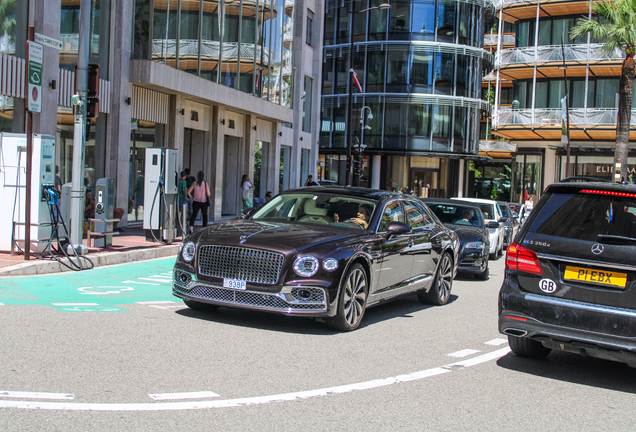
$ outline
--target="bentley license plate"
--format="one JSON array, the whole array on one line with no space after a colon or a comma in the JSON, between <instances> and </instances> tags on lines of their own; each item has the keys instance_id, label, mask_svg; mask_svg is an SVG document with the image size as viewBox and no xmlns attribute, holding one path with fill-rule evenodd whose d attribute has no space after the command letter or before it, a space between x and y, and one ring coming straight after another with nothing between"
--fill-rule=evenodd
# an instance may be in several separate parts
<instances>
[{"instance_id":1,"label":"bentley license plate","mask_svg":"<svg viewBox=\"0 0 636 432\"><path fill-rule=\"evenodd\" d=\"M582 282L588 282L625 288L627 279L627 274L612 271L566 266L564 277L565 280L574 280Z\"/></svg>"},{"instance_id":2,"label":"bentley license plate","mask_svg":"<svg viewBox=\"0 0 636 432\"><path fill-rule=\"evenodd\" d=\"M239 290L246 290L246 282L245 280L233 279L224 279L223 282L223 287L226 288L234 289Z\"/></svg>"}]
</instances>

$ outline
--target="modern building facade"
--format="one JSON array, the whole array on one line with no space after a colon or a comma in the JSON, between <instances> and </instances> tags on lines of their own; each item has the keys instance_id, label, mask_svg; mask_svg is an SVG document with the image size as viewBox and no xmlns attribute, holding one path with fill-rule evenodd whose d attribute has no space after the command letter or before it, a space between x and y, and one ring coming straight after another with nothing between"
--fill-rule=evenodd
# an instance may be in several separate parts
<instances>
[{"instance_id":1,"label":"modern building facade","mask_svg":"<svg viewBox=\"0 0 636 432\"><path fill-rule=\"evenodd\" d=\"M190 168L193 175L202 170L211 190L210 219L215 221L238 214L241 208L239 185L244 173L254 180L256 197L300 185L308 175L316 172L318 156L318 120L321 59L322 0L103 0L91 3L90 62L99 64L101 81L98 118L92 120L86 147L85 186L91 188L100 177L116 178L116 206L128 210L122 225L143 218L142 197L145 149L151 147L167 147L179 150L180 169ZM33 114L33 132L57 136L56 162L61 183L71 182L73 146L73 121L71 98L74 91L74 68L77 63L80 2L68 0L36 1L15 1L15 7L0 19L7 23L0 44L2 52L0 131L24 133L25 127L24 100L25 48L28 25L34 25L35 32L62 41L62 50L44 47L42 112Z\"/></svg>"},{"instance_id":2,"label":"modern building facade","mask_svg":"<svg viewBox=\"0 0 636 432\"><path fill-rule=\"evenodd\" d=\"M466 183L466 160L478 157L478 147L481 112L489 110L489 104L481 99L482 71L492 56L483 49L483 36L487 18L485 2L478 0L389 1L391 9L363 10L379 6L383 2L379 0L343 2L331 1L325 4L324 58L322 88L322 109L320 142L321 177L346 184L346 126L349 86L353 86L353 154L361 156L363 163L360 185L383 189L412 191L419 196L433 196L448 197L462 194ZM349 73L349 55L353 55L353 68L360 86L351 81L353 74Z\"/></svg>"},{"instance_id":3,"label":"modern building facade","mask_svg":"<svg viewBox=\"0 0 636 432\"><path fill-rule=\"evenodd\" d=\"M498 0L496 4L498 28L497 36L490 41L499 47L495 56L494 81L496 88L492 120L492 134L516 144L516 151L512 154L510 199L520 203L530 194L538 198L545 186L566 177L567 143L561 142L563 113L561 101L567 94L570 131L570 176L588 176L613 179L613 163L618 101L619 79L624 55L620 50L608 55L601 51L602 42L589 35L572 40L569 31L584 17L596 18L592 10L592 2L572 0L540 1ZM632 110L630 140L636 139L636 110ZM629 171L636 178L636 168L631 145Z\"/></svg>"}]
</instances>

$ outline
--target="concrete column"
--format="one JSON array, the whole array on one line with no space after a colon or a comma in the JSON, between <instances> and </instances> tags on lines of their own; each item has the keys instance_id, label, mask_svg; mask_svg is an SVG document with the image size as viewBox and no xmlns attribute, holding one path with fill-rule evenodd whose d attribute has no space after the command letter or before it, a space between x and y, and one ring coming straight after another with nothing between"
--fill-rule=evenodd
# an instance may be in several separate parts
<instances>
[{"instance_id":1,"label":"concrete column","mask_svg":"<svg viewBox=\"0 0 636 432\"><path fill-rule=\"evenodd\" d=\"M185 115L181 115L181 110L185 108L185 99L179 95L170 95L170 113L169 122L166 128L166 140L165 145L166 147L179 150L179 166L183 166L183 155Z\"/></svg>"},{"instance_id":2,"label":"concrete column","mask_svg":"<svg viewBox=\"0 0 636 432\"><path fill-rule=\"evenodd\" d=\"M281 126L276 123L273 123L270 144L270 150L268 168L269 166L267 190L272 191L273 195L278 194L280 173L280 162L281 140L278 133L278 128Z\"/></svg>"},{"instance_id":3,"label":"concrete column","mask_svg":"<svg viewBox=\"0 0 636 432\"><path fill-rule=\"evenodd\" d=\"M114 0L111 4L111 35L110 68L109 75L112 86L111 103L111 112L107 128L107 134L106 153L109 159L106 163L106 176L116 178L116 190L115 207L126 209L124 215L118 226L124 228L127 224L127 214L129 193L128 189L130 174L129 170L131 138L131 129L132 107L125 103L125 99L132 96L132 86L129 80L131 51L133 0Z\"/></svg>"},{"instance_id":4,"label":"concrete column","mask_svg":"<svg viewBox=\"0 0 636 432\"><path fill-rule=\"evenodd\" d=\"M458 193L457 197L463 197L465 194L465 176L466 164L464 159L460 159L459 162L459 167L458 186L459 184Z\"/></svg>"},{"instance_id":5,"label":"concrete column","mask_svg":"<svg viewBox=\"0 0 636 432\"><path fill-rule=\"evenodd\" d=\"M43 46L42 95L42 109L41 113L33 113L33 133L56 136L57 130L57 122L58 92L60 87L59 78L59 51L53 48ZM36 1L31 3L33 14L33 24L36 32L59 40L60 36L61 0L53 0L44 2ZM56 89L51 89L49 85L52 81L56 81Z\"/></svg>"},{"instance_id":6,"label":"concrete column","mask_svg":"<svg viewBox=\"0 0 636 432\"><path fill-rule=\"evenodd\" d=\"M211 206L209 210L209 217L215 222L221 221L222 211L223 183L224 151L224 126L219 123L225 116L225 109L221 106L214 106L212 110L211 138L210 157L216 167L210 175L210 190L211 194L210 198Z\"/></svg>"},{"instance_id":7,"label":"concrete column","mask_svg":"<svg viewBox=\"0 0 636 432\"><path fill-rule=\"evenodd\" d=\"M378 155L374 155L373 158L373 169L371 181L371 188L378 189L380 189L381 165L381 162L382 156Z\"/></svg>"}]
</instances>

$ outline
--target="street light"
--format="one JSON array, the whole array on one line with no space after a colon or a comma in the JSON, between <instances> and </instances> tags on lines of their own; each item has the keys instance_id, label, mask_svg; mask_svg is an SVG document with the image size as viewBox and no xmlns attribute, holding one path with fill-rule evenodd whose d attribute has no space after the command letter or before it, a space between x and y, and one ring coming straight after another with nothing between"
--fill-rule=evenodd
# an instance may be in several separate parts
<instances>
[{"instance_id":1,"label":"street light","mask_svg":"<svg viewBox=\"0 0 636 432\"><path fill-rule=\"evenodd\" d=\"M359 170L355 177L355 186L360 186L360 177L362 169L362 152L366 149L367 145L364 144L364 136L365 130L369 130L372 129L371 126L365 125L364 114L365 110L369 111L367 116L368 120L372 120L374 116L371 111L371 108L367 106L363 106L360 113L360 121L361 127L360 142L354 145L357 151L357 159L359 163Z\"/></svg>"},{"instance_id":2,"label":"street light","mask_svg":"<svg viewBox=\"0 0 636 432\"><path fill-rule=\"evenodd\" d=\"M387 3L383 3L377 6L364 9L358 11L354 11L354 1L351 2L350 19L350 34L349 75L348 90L349 96L348 100L347 131L347 138L346 142L347 152L346 173L347 181L347 186L351 186L353 181L352 170L352 122L352 113L353 107L352 103L353 89L352 84L354 71L353 66L354 45L353 32L354 14L366 12L379 9L390 9L391 5Z\"/></svg>"}]
</instances>

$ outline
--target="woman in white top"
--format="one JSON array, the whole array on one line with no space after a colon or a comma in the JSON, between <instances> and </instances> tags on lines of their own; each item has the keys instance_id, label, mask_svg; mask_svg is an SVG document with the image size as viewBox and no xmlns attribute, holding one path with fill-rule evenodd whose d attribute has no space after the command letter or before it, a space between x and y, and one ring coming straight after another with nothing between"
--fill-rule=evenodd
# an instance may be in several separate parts
<instances>
[{"instance_id":1,"label":"woman in white top","mask_svg":"<svg viewBox=\"0 0 636 432\"><path fill-rule=\"evenodd\" d=\"M193 231L195 221L199 211L199 209L202 211L203 227L206 227L208 223L208 198L210 195L208 184L204 180L204 174L202 170L197 173L197 181L191 185L187 192L187 196L193 200L192 205L192 214L190 218L189 224L191 232Z\"/></svg>"},{"instance_id":2,"label":"woman in white top","mask_svg":"<svg viewBox=\"0 0 636 432\"><path fill-rule=\"evenodd\" d=\"M249 208L253 207L252 198L252 192L254 187L251 181L247 175L243 175L241 183L242 187L242 197L243 209Z\"/></svg>"}]
</instances>

